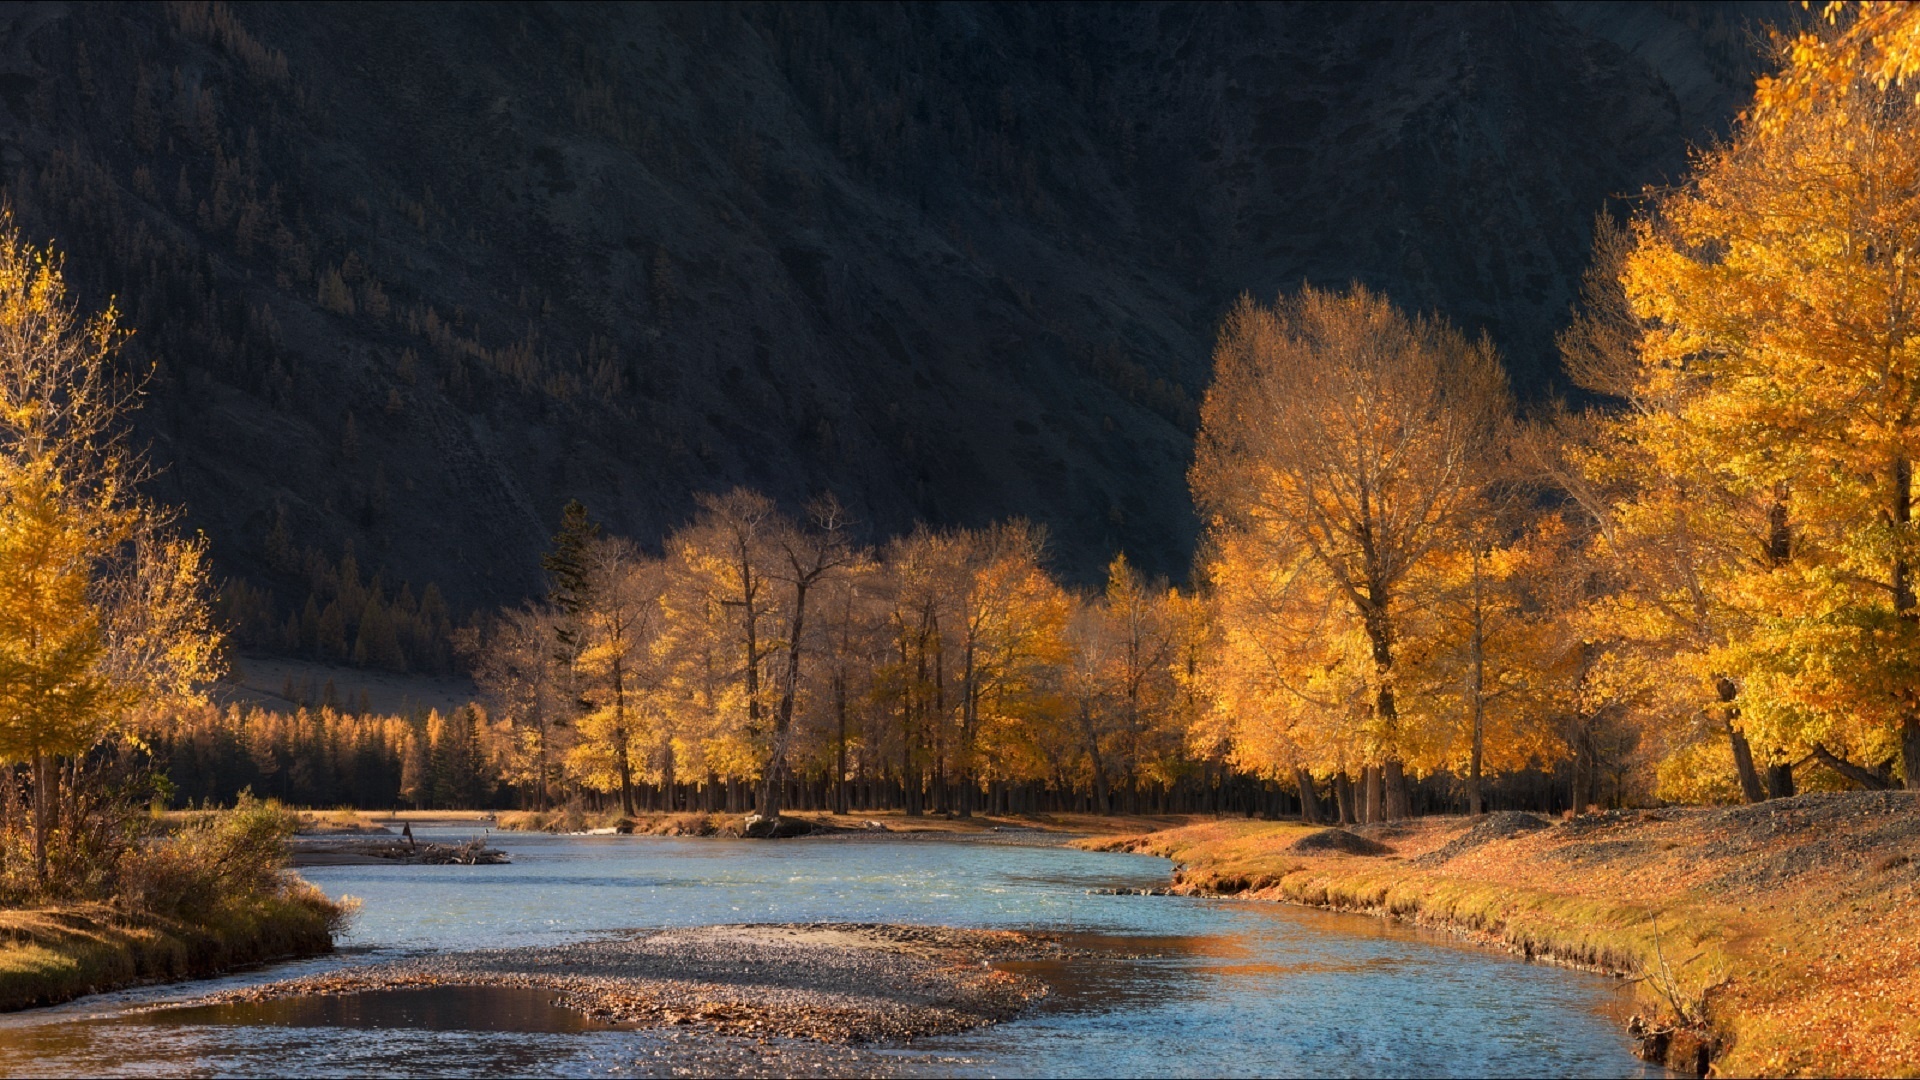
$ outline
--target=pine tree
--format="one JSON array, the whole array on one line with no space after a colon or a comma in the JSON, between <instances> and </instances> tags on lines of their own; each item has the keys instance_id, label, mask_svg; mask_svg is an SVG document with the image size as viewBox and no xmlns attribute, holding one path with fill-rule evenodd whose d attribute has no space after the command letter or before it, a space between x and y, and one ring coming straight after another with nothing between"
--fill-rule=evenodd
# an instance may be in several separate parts
<instances>
[{"instance_id":1,"label":"pine tree","mask_svg":"<svg viewBox=\"0 0 1920 1080\"><path fill-rule=\"evenodd\" d=\"M560 528L553 538L551 550L542 557L542 566L548 576L550 601L568 615L577 615L587 603L591 584L591 570L588 552L593 541L599 537L601 530L599 525L591 520L586 507L577 500L571 500L564 506Z\"/></svg>"}]
</instances>

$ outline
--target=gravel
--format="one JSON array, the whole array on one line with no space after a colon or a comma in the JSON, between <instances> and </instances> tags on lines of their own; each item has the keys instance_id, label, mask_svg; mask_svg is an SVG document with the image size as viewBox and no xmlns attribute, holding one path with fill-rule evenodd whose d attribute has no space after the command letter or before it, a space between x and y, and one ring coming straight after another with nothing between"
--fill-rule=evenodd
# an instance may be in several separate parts
<instances>
[{"instance_id":1,"label":"gravel","mask_svg":"<svg viewBox=\"0 0 1920 1080\"><path fill-rule=\"evenodd\" d=\"M1391 850L1387 845L1339 828L1328 828L1307 835L1289 845L1288 851L1301 854L1322 854L1335 852L1356 855L1369 856L1385 854Z\"/></svg>"},{"instance_id":2,"label":"gravel","mask_svg":"<svg viewBox=\"0 0 1920 1080\"><path fill-rule=\"evenodd\" d=\"M1411 865L1426 868L1437 867L1460 855L1496 841L1508 839L1551 827L1548 819L1532 813L1504 811L1484 815L1465 832L1435 850L1410 860Z\"/></svg>"},{"instance_id":3,"label":"gravel","mask_svg":"<svg viewBox=\"0 0 1920 1080\"><path fill-rule=\"evenodd\" d=\"M199 1005L313 994L340 994L424 986L519 986L551 989L559 1004L601 1020L644 1027L694 1027L729 1035L806 1039L838 1044L896 1040L963 1031L1008 1018L1049 991L1039 979L992 968L992 961L1049 958L1067 954L1058 942L1041 936L1012 932L863 924L784 924L724 926L661 930L559 946L475 951L401 960L231 991L199 1001Z\"/></svg>"}]
</instances>

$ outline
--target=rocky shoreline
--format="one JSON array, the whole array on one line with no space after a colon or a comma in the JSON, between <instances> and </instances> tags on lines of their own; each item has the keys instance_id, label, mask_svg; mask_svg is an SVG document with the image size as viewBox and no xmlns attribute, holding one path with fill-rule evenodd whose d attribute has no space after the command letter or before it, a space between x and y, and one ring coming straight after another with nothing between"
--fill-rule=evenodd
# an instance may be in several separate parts
<instances>
[{"instance_id":1,"label":"rocky shoreline","mask_svg":"<svg viewBox=\"0 0 1920 1080\"><path fill-rule=\"evenodd\" d=\"M720 926L650 931L560 946L474 951L369 965L225 992L189 1004L209 1005L303 995L336 995L411 988L456 986L533 987L554 991L556 1003L601 1021L655 1028L690 1027L727 1035L805 1039L834 1044L892 1041L959 1032L1008 1019L1049 992L1037 978L994 969L995 961L1043 959L1067 955L1067 950L1052 938L1028 933L869 924L785 924Z\"/></svg>"}]
</instances>

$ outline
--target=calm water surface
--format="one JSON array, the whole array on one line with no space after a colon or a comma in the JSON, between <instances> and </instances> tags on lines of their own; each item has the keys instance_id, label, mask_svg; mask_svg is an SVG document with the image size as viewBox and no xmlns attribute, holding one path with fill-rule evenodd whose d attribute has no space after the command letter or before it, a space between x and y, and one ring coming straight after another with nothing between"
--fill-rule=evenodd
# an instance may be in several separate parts
<instances>
[{"instance_id":1,"label":"calm water surface","mask_svg":"<svg viewBox=\"0 0 1920 1080\"><path fill-rule=\"evenodd\" d=\"M132 991L0 1019L0 1072L9 1075L507 1074L600 1075L764 1074L1033 1076L1399 1075L1646 1076L1619 1022L1625 998L1619 983L1452 945L1443 938L1365 918L1243 902L1087 894L1092 888L1165 884L1165 860L971 839L837 838L764 844L719 840L495 834L516 861L507 867L313 867L302 873L331 894L365 901L342 954L193 985ZM605 1027L550 1006L539 992L413 991L251 1006L134 1011L218 989L428 951L551 943L637 927L821 920L1054 929L1129 956L1036 968L1057 993L1025 1017L987 1029L890 1048L839 1048ZM422 839L468 835L420 829Z\"/></svg>"}]
</instances>

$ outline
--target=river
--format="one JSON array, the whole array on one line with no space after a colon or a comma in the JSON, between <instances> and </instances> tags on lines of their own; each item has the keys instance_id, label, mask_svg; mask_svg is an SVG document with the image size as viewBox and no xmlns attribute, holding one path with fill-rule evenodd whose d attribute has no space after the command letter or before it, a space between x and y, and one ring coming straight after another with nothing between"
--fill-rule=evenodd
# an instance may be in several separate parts
<instances>
[{"instance_id":1,"label":"river","mask_svg":"<svg viewBox=\"0 0 1920 1080\"><path fill-rule=\"evenodd\" d=\"M340 954L194 984L105 994L60 1007L0 1017L0 1071L7 1075L628 1075L741 1074L1039 1076L1403 1075L1408 1076L1664 1076L1633 1057L1621 1020L1627 996L1618 982L1455 945L1442 936L1373 919L1252 902L1090 894L1089 889L1164 885L1170 866L1161 858L1080 852L1006 833L966 837L840 837L780 842L507 834L489 837L514 855L511 866L325 866L302 872L331 895L360 897L364 905ZM1116 958L1065 963L1037 971L1057 992L1026 1015L1001 1025L901 1046L848 1048L597 1027L544 1005L537 992L456 999L418 991L404 1004L361 1009L339 1001L151 1011L150 1006L230 987L422 952L548 943L639 927L806 921L887 922L1057 930L1114 950ZM420 830L421 840L465 838L471 830Z\"/></svg>"}]
</instances>

